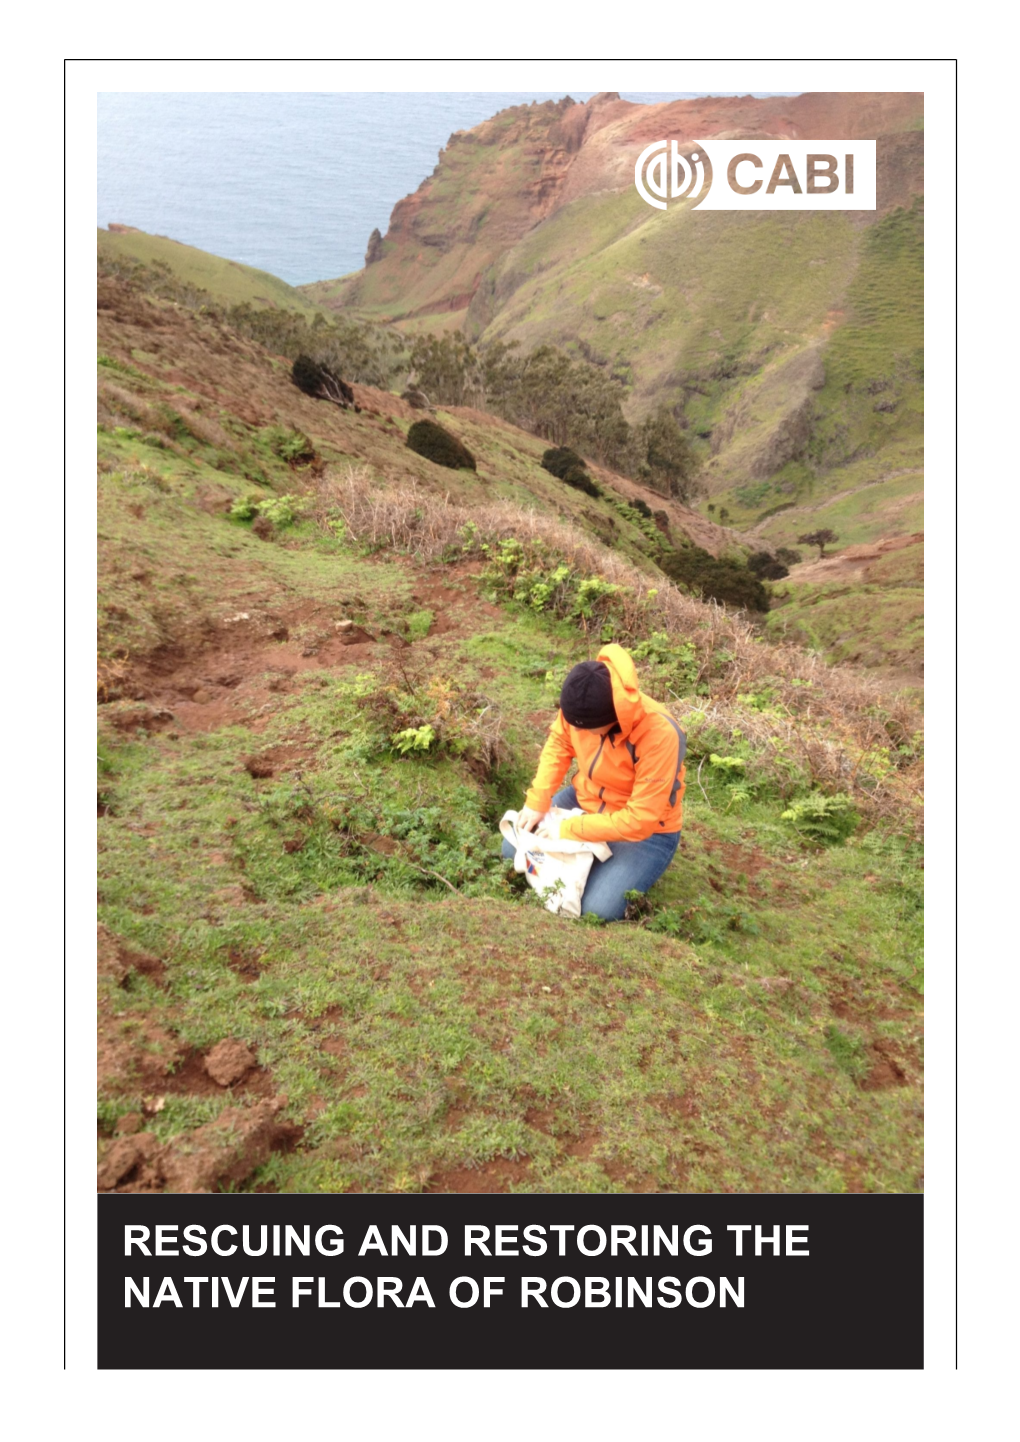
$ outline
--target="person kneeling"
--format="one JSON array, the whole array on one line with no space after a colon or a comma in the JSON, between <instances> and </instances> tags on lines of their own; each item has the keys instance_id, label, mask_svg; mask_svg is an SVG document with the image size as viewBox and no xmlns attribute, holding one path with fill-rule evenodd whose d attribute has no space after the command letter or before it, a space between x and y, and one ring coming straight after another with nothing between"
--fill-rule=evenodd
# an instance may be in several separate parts
<instances>
[{"instance_id":1,"label":"person kneeling","mask_svg":"<svg viewBox=\"0 0 1020 1442\"><path fill-rule=\"evenodd\" d=\"M561 692L559 710L550 730L518 820L519 828L549 836L552 823L559 839L609 843L613 854L607 862L594 860L582 899L582 912L610 921L624 918L628 891L646 892L667 869L679 844L685 783L686 735L662 705L640 691L632 657L619 645L610 643L599 652L596 660L579 663L568 673ZM582 810L585 814L550 823L545 819L551 807ZM559 789L573 760L579 764L573 784ZM503 856L512 860L514 850L504 840Z\"/></svg>"}]
</instances>

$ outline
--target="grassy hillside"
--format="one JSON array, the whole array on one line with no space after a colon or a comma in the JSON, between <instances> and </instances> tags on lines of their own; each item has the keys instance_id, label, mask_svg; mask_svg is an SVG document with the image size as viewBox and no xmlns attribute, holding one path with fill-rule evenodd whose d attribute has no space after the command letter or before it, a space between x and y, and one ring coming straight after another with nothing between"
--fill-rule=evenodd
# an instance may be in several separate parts
<instances>
[{"instance_id":1,"label":"grassy hillside","mask_svg":"<svg viewBox=\"0 0 1020 1442\"><path fill-rule=\"evenodd\" d=\"M923 669L923 537L918 536L902 548L882 554L867 546L850 547L827 563L795 566L788 579L774 586L773 608L768 617L768 634L801 643L838 662L895 669L919 685ZM854 552L865 553L856 560Z\"/></svg>"},{"instance_id":2,"label":"grassy hillside","mask_svg":"<svg viewBox=\"0 0 1020 1442\"><path fill-rule=\"evenodd\" d=\"M922 469L922 209L898 210L868 229L853 225L850 215L735 215L676 209L661 217L627 195L582 199L565 208L511 251L493 280L493 315L480 338L568 344L607 365L630 386L632 414L662 401L677 409L702 448L705 502L727 508L736 526L746 529L771 510L777 514L769 535L783 545L796 539L779 507L813 503L896 471ZM512 275L513 290L501 297L502 274Z\"/></svg>"},{"instance_id":3,"label":"grassy hillside","mask_svg":"<svg viewBox=\"0 0 1020 1442\"><path fill-rule=\"evenodd\" d=\"M644 530L612 504L561 487L537 465L541 442L474 412L441 415L478 457L478 473L443 471L402 444L412 413L394 396L359 386L360 415L300 395L283 364L223 326L107 278L100 286L99 539L100 1185L128 1190L914 1191L921 1186L920 721L908 704L795 648L771 645L741 618L682 594L653 569ZM633 648L647 689L670 703L690 734L683 851L632 921L610 927L562 921L517 888L499 859L495 823L528 779L565 670L611 633Z\"/></svg>"},{"instance_id":4,"label":"grassy hillside","mask_svg":"<svg viewBox=\"0 0 1020 1442\"><path fill-rule=\"evenodd\" d=\"M181 283L206 291L217 303L227 306L246 304L273 306L296 311L311 316L318 308L303 293L270 273L212 254L165 237L151 235L135 229L113 231L100 229L96 232L99 252L108 265L119 258L149 266L166 266Z\"/></svg>"},{"instance_id":5,"label":"grassy hillside","mask_svg":"<svg viewBox=\"0 0 1020 1442\"><path fill-rule=\"evenodd\" d=\"M859 479L866 472L867 462L847 469L840 478L849 483L847 490L807 497L798 502L785 504L746 529L747 538L759 537L779 545L795 541L797 535L825 528L837 531L840 546L860 545L880 537L907 536L923 529L924 519L923 472L920 468L904 468L883 479L868 481Z\"/></svg>"},{"instance_id":6,"label":"grassy hillside","mask_svg":"<svg viewBox=\"0 0 1020 1442\"><path fill-rule=\"evenodd\" d=\"M655 528L641 528L618 502L638 498L665 512L675 534L719 554L795 544L800 534L826 526L837 534L839 548L923 529L922 300L922 210L917 200L862 227L852 215L701 215L681 208L654 215L630 191L587 194L558 208L494 260L466 310L404 317L405 330L467 324L482 340L556 341L607 366L629 390L629 410L664 400L680 412L702 456L705 494L693 513L618 477L610 479L610 501L571 502L538 465L542 443L506 445L485 474L495 496L549 505L635 558L655 559ZM800 606L785 592L784 617L772 626L834 660L899 668L919 677L922 645L921 590L874 577L865 592L856 580L813 584ZM155 237L100 232L100 253L172 265L164 274L211 306L244 301L274 311L297 300L314 319L310 300L275 279ZM486 175L501 152L498 140L487 146L455 145L443 161L438 212L446 215L456 181L481 206ZM437 277L405 247L396 246L384 272L395 295L408 284L407 299L425 301ZM383 367L398 365L394 332L377 328L371 343ZM494 422L463 410L457 424L481 429L478 445L485 456ZM471 222L462 243L470 254L480 232ZM365 302L367 280L379 269L371 266L358 281Z\"/></svg>"}]
</instances>

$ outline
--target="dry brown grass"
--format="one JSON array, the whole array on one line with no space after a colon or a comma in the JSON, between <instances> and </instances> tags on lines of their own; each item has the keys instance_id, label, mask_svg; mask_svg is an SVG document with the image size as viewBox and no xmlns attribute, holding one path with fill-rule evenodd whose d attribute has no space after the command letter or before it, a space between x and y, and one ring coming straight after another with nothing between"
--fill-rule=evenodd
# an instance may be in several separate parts
<instances>
[{"instance_id":1,"label":"dry brown grass","mask_svg":"<svg viewBox=\"0 0 1020 1442\"><path fill-rule=\"evenodd\" d=\"M743 614L687 594L662 575L645 572L568 524L506 501L466 508L411 481L384 487L367 467L351 466L321 479L318 504L319 519L342 517L348 536L363 545L396 549L429 564L438 561L452 547L464 547L466 526L473 525L474 548L506 539L541 542L550 554L585 576L598 576L622 588L617 598L621 632L634 639L659 631L695 646L702 681L711 693L696 708L678 703L674 709L693 727L704 727L730 737L736 731L754 750L762 768L780 780L796 772L824 790L846 792L871 815L917 814L923 787L920 753L921 714L912 700L886 692L874 678L858 670L827 665L820 657L795 646L770 643Z\"/></svg>"},{"instance_id":2,"label":"dry brown grass","mask_svg":"<svg viewBox=\"0 0 1020 1442\"><path fill-rule=\"evenodd\" d=\"M129 673L130 656L126 650L121 649L110 655L97 654L97 698L100 704L119 698L124 683Z\"/></svg>"},{"instance_id":3,"label":"dry brown grass","mask_svg":"<svg viewBox=\"0 0 1020 1442\"><path fill-rule=\"evenodd\" d=\"M890 735L890 719L886 711L844 711L838 697L818 690L815 716L785 714L781 703L764 711L709 698L696 709L675 705L673 709L696 746L699 730L732 738L738 735L755 753L755 772L774 781L785 795L802 788L804 776L820 792L848 794L862 812L874 818L895 818L915 829L920 827L920 807L923 797L923 764L919 751L912 748L909 760L901 756Z\"/></svg>"}]
</instances>

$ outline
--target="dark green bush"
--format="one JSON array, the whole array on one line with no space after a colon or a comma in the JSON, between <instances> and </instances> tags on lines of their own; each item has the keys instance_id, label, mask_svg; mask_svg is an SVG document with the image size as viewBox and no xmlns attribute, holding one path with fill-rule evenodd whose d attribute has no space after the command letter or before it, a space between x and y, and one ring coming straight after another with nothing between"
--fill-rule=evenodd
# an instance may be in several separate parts
<instances>
[{"instance_id":1,"label":"dark green bush","mask_svg":"<svg viewBox=\"0 0 1020 1442\"><path fill-rule=\"evenodd\" d=\"M704 596L732 606L765 613L769 608L768 596L761 581L745 566L735 561L715 558L708 552L699 547L692 545L663 555L657 564L673 580Z\"/></svg>"},{"instance_id":2,"label":"dark green bush","mask_svg":"<svg viewBox=\"0 0 1020 1442\"><path fill-rule=\"evenodd\" d=\"M542 467L559 479L565 480L568 472L575 470L585 471L586 464L582 457L573 449L564 446L547 449L543 455L541 463Z\"/></svg>"},{"instance_id":3,"label":"dark green bush","mask_svg":"<svg viewBox=\"0 0 1020 1442\"><path fill-rule=\"evenodd\" d=\"M343 408L354 406L354 393L351 387L327 365L316 361L304 354L299 354L292 365L292 379L294 384L307 395L332 401Z\"/></svg>"},{"instance_id":4,"label":"dark green bush","mask_svg":"<svg viewBox=\"0 0 1020 1442\"><path fill-rule=\"evenodd\" d=\"M601 489L586 470L575 467L567 471L561 478L565 484L596 498L602 495Z\"/></svg>"},{"instance_id":5,"label":"dark green bush","mask_svg":"<svg viewBox=\"0 0 1020 1442\"><path fill-rule=\"evenodd\" d=\"M761 580L779 580L785 578L789 573L787 566L778 558L765 551L750 554L747 560L747 566L750 571Z\"/></svg>"},{"instance_id":6,"label":"dark green bush","mask_svg":"<svg viewBox=\"0 0 1020 1442\"><path fill-rule=\"evenodd\" d=\"M413 451L439 465L452 469L477 469L474 456L458 439L437 423L429 419L423 419L413 423L408 432L406 445Z\"/></svg>"},{"instance_id":7,"label":"dark green bush","mask_svg":"<svg viewBox=\"0 0 1020 1442\"><path fill-rule=\"evenodd\" d=\"M630 507L646 518L653 519L653 512L649 505L641 498L634 498L629 503Z\"/></svg>"},{"instance_id":8,"label":"dark green bush","mask_svg":"<svg viewBox=\"0 0 1020 1442\"><path fill-rule=\"evenodd\" d=\"M541 463L542 467L566 484L596 498L602 495L601 489L587 471L585 462L575 450L565 446L548 449L544 454Z\"/></svg>"}]
</instances>

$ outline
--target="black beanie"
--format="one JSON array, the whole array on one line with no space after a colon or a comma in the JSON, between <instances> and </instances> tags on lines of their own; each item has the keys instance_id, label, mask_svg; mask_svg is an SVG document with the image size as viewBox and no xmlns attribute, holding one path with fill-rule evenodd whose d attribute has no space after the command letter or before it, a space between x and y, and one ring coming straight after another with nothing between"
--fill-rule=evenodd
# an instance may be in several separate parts
<instances>
[{"instance_id":1,"label":"black beanie","mask_svg":"<svg viewBox=\"0 0 1020 1442\"><path fill-rule=\"evenodd\" d=\"M611 676L605 664L598 661L584 661L577 665L568 673L561 692L560 707L565 718L569 724L580 729L595 729L618 722L613 701Z\"/></svg>"}]
</instances>

